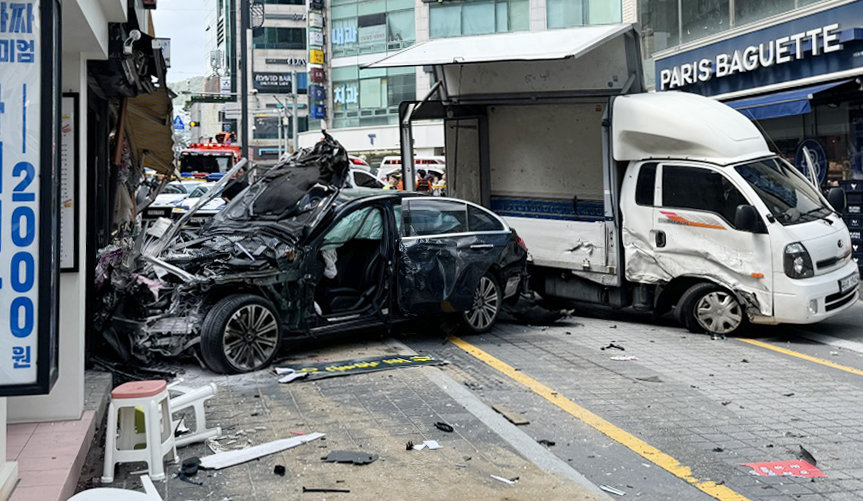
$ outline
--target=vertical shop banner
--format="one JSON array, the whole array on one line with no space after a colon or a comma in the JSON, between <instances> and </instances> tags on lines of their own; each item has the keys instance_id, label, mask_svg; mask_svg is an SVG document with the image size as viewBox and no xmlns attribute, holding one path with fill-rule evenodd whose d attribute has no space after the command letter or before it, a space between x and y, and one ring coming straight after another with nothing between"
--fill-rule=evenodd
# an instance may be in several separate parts
<instances>
[{"instance_id":1,"label":"vertical shop banner","mask_svg":"<svg viewBox=\"0 0 863 501\"><path fill-rule=\"evenodd\" d=\"M59 45L58 6L56 0L32 0L12 2L0 1L0 250L0 390L0 395L33 394L47 393L55 376L56 314L59 264L58 253L57 145L59 141Z\"/></svg>"},{"instance_id":2,"label":"vertical shop banner","mask_svg":"<svg viewBox=\"0 0 863 501\"><path fill-rule=\"evenodd\" d=\"M324 44L324 38L322 30L310 29L308 30L309 40L309 45L312 46L322 47Z\"/></svg>"},{"instance_id":3,"label":"vertical shop banner","mask_svg":"<svg viewBox=\"0 0 863 501\"><path fill-rule=\"evenodd\" d=\"M325 119L325 106L322 104L312 104L310 107L310 115L312 119Z\"/></svg>"},{"instance_id":4,"label":"vertical shop banner","mask_svg":"<svg viewBox=\"0 0 863 501\"><path fill-rule=\"evenodd\" d=\"M63 95L62 100L60 128L61 132L60 151L60 231L59 235L60 243L60 263L61 271L78 271L78 202L77 198L78 188L78 145L79 137L77 124L78 116L78 93L69 93Z\"/></svg>"},{"instance_id":5,"label":"vertical shop banner","mask_svg":"<svg viewBox=\"0 0 863 501\"><path fill-rule=\"evenodd\" d=\"M311 85L309 88L309 97L311 101L325 101L325 95L323 87L318 85Z\"/></svg>"},{"instance_id":6,"label":"vertical shop banner","mask_svg":"<svg viewBox=\"0 0 863 501\"><path fill-rule=\"evenodd\" d=\"M309 64L324 64L324 54L322 50L312 49L309 52Z\"/></svg>"},{"instance_id":7,"label":"vertical shop banner","mask_svg":"<svg viewBox=\"0 0 863 501\"><path fill-rule=\"evenodd\" d=\"M323 27L323 16L319 13L309 12L308 17L308 23L310 27L321 28Z\"/></svg>"},{"instance_id":8,"label":"vertical shop banner","mask_svg":"<svg viewBox=\"0 0 863 501\"><path fill-rule=\"evenodd\" d=\"M309 81L317 83L321 83L325 81L325 74L322 68L315 67L311 67L308 71L309 75Z\"/></svg>"}]
</instances>

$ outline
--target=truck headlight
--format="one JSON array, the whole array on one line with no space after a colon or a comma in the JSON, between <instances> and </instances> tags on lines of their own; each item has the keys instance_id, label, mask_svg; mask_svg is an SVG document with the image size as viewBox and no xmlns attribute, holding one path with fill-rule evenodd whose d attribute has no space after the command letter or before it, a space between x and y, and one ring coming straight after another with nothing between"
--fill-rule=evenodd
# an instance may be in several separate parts
<instances>
[{"instance_id":1,"label":"truck headlight","mask_svg":"<svg viewBox=\"0 0 863 501\"><path fill-rule=\"evenodd\" d=\"M804 246L800 242L795 242L787 245L784 250L784 270L787 276L791 278L806 278L814 275L814 270L810 255Z\"/></svg>"}]
</instances>

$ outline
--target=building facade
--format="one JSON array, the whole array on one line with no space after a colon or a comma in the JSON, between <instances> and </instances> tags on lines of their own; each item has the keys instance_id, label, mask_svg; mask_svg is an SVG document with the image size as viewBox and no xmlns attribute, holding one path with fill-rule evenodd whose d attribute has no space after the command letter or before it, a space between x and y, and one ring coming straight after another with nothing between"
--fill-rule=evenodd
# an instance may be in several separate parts
<instances>
[{"instance_id":1,"label":"building facade","mask_svg":"<svg viewBox=\"0 0 863 501\"><path fill-rule=\"evenodd\" d=\"M56 379L45 394L0 398L0 447L10 460L0 463L0 499L70 498L96 426L93 411L85 412L85 360L93 328L97 250L105 246L115 229L132 218L131 200L145 169L171 170L171 102L165 81L166 63L157 45L150 14L157 2L150 0L110 0L98 1L69 0L55 3L59 44L37 46L41 58L54 59L59 79L52 85L52 79L43 74L43 105L49 105L44 95L56 94L61 103L55 114L42 115L41 127L48 130L56 126L60 136L55 140L42 140L38 147L60 152L56 167L61 206L58 220L59 272L56 283L41 281L38 288L51 291L39 301L57 303L56 338L48 342L54 355L25 361L36 366L51 365ZM56 460L18 469L15 461L33 461L32 439L21 441L22 433L41 433L31 422L76 421L64 430L85 430L64 435L64 447L57 447ZM51 2L30 0L0 6L3 25L0 29L0 46L5 47L11 33L6 30L7 7L37 11ZM0 59L0 73L7 77L15 70L6 57ZM7 423L28 423L15 428L14 441L7 442ZM51 162L40 162L41 173L50 177ZM0 101L6 101L11 89L3 85ZM40 262L51 260L50 254L40 250ZM27 117L27 112L18 111L14 118ZM48 314L39 321L53 323ZM4 386L11 374L4 370ZM9 292L4 290L3 302L9 300ZM73 448L79 457L67 457Z\"/></svg>"},{"instance_id":2,"label":"building facade","mask_svg":"<svg viewBox=\"0 0 863 501\"><path fill-rule=\"evenodd\" d=\"M653 58L652 83L658 91L680 90L714 97L734 107L755 121L770 139L771 147L802 169L806 170L805 149L814 161L817 178L824 184L863 177L863 57L863 36L859 33L863 22L863 1L811 0L708 0L697 2L684 2L661 0L641 0L639 8L645 57Z\"/></svg>"},{"instance_id":3,"label":"building facade","mask_svg":"<svg viewBox=\"0 0 863 501\"><path fill-rule=\"evenodd\" d=\"M596 24L635 22L635 0L612 1L586 0L474 0L464 1L394 0L329 0L326 9L326 52L329 58L326 62L326 117L322 125L353 153L364 156L374 166L384 155L399 155L398 108L401 101L421 99L432 86L430 71L420 68L363 69L362 66L417 43L436 38L469 36L518 31L536 31ZM440 155L443 151L443 128L438 122L414 125L415 154ZM300 136L300 146L309 146L320 138L315 126L311 131Z\"/></svg>"},{"instance_id":4,"label":"building facade","mask_svg":"<svg viewBox=\"0 0 863 501\"><path fill-rule=\"evenodd\" d=\"M307 69L309 31L308 26L308 11L305 0L263 0L258 2L257 11L253 10L252 23L262 23L261 27L253 28L249 37L250 63L247 67L249 87L249 156L258 163L275 163L281 155L292 150L293 126L296 121L298 131L308 130L309 112ZM293 119L294 108L297 113L297 121ZM293 101L295 97L297 101L295 107Z\"/></svg>"}]
</instances>

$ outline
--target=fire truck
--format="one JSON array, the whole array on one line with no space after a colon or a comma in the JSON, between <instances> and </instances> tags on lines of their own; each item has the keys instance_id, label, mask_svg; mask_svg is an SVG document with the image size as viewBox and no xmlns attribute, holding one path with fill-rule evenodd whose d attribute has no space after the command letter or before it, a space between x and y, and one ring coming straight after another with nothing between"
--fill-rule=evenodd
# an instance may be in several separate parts
<instances>
[{"instance_id":1,"label":"fire truck","mask_svg":"<svg viewBox=\"0 0 863 501\"><path fill-rule=\"evenodd\" d=\"M241 158L241 150L239 146L231 144L233 138L230 133L219 133L216 137L217 142L199 143L192 143L180 153L180 171L183 176L205 177L210 174L224 173L230 170Z\"/></svg>"}]
</instances>

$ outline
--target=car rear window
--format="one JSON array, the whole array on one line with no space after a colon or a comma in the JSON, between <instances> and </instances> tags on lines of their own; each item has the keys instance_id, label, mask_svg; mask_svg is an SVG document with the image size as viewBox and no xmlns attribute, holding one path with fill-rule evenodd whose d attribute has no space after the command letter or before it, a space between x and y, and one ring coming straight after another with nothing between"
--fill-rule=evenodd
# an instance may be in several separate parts
<instances>
[{"instance_id":1,"label":"car rear window","mask_svg":"<svg viewBox=\"0 0 863 501\"><path fill-rule=\"evenodd\" d=\"M473 232L486 231L499 231L503 230L503 226L497 218L484 210L473 206L468 206L468 229Z\"/></svg>"},{"instance_id":2,"label":"car rear window","mask_svg":"<svg viewBox=\"0 0 863 501\"><path fill-rule=\"evenodd\" d=\"M406 210L403 211L404 220L407 236L415 236L434 235L452 233L459 233L468 231L466 206L462 203L453 201L428 199L416 199L407 201Z\"/></svg>"}]
</instances>

